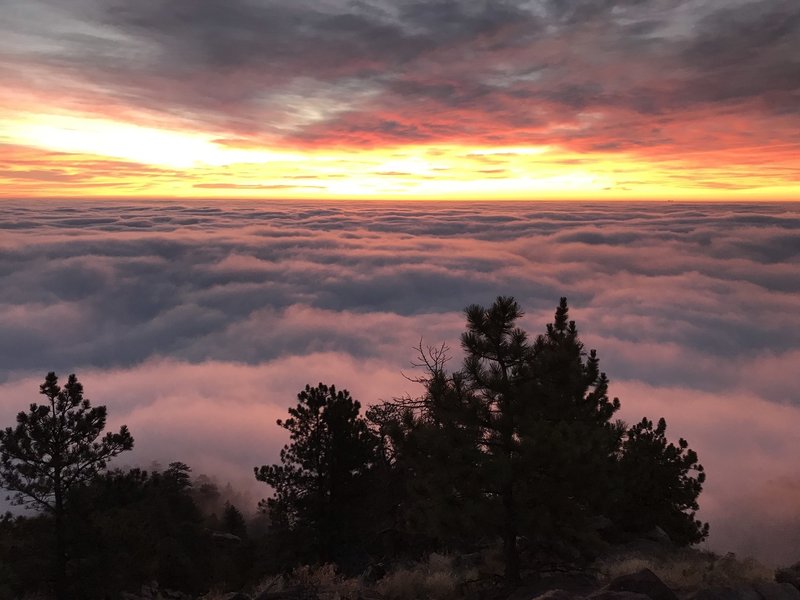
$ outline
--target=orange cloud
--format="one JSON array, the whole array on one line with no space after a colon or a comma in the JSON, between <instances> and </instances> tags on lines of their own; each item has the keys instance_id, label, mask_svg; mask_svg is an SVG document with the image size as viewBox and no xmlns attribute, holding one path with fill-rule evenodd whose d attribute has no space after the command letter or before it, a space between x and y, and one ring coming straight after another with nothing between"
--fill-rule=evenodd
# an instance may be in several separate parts
<instances>
[{"instance_id":1,"label":"orange cloud","mask_svg":"<svg viewBox=\"0 0 800 600\"><path fill-rule=\"evenodd\" d=\"M800 18L790 0L734 5L718 0L680 10L645 1L610 7L576 0L531 4L516 0L482 7L454 3L374 0L359 11L332 2L323 9L300 2L230 2L223 11L218 5L156 0L120 5L93 0L57 11L58 21L46 17L51 0L21 6L0 29L0 142L22 153L0 175L4 195L209 196L226 189L240 196L339 198L594 199L658 198L741 199L797 199L800 125L795 109L800 78L793 52L800 32ZM498 150L481 168L468 156L503 148L546 149L532 158ZM25 168L25 152L61 153L41 169Z\"/></svg>"}]
</instances>

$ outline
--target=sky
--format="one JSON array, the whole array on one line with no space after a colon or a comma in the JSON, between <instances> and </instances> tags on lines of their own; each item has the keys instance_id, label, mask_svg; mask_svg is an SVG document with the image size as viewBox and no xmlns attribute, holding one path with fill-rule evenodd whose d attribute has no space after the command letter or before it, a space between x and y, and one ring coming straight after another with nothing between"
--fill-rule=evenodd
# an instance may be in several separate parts
<instances>
[{"instance_id":1,"label":"sky","mask_svg":"<svg viewBox=\"0 0 800 600\"><path fill-rule=\"evenodd\" d=\"M276 462L286 433L276 425L304 385L322 382L348 389L363 405L423 391L409 380L417 344L449 344L457 369L467 304L490 305L498 295L514 295L526 312L520 323L532 336L544 331L562 295L567 297L586 348L595 348L628 423L665 416L670 439L686 438L709 474L701 499L701 516L712 524L708 549L755 556L772 564L796 563L800 539L800 278L800 203L510 203L334 202L21 200L0 204L0 426L13 424L16 413L39 400L38 387L47 372L77 373L94 405L107 405L110 429L127 423L136 441L134 451L119 458L118 466L182 461L250 495L250 511L270 490L253 478L253 467Z\"/></svg>"},{"instance_id":2,"label":"sky","mask_svg":"<svg viewBox=\"0 0 800 600\"><path fill-rule=\"evenodd\" d=\"M594 199L797 200L800 194L800 4L795 0L191 0L0 0L0 195L7 197L200 197L434 199Z\"/></svg>"}]
</instances>

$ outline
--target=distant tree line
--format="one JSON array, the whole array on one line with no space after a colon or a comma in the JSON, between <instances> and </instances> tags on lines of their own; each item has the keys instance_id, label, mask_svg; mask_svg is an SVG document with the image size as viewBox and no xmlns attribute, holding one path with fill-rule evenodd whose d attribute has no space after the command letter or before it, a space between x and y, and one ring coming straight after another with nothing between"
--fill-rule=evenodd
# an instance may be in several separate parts
<instances>
[{"instance_id":1,"label":"distant tree line","mask_svg":"<svg viewBox=\"0 0 800 600\"><path fill-rule=\"evenodd\" d=\"M500 297L489 307L474 305L465 310L467 324L461 342L465 357L460 369L448 370L448 347L418 347L423 395L374 404L365 413L347 391L322 383L302 389L287 418L277 422L290 436L276 463L255 468L255 477L271 487L271 496L259 504L257 516L248 520L234 504L220 505L217 485L192 477L190 467L178 461L163 469L104 470L109 459L134 446L127 427L104 435L106 408L91 406L74 374L62 389L51 372L39 390L48 401L18 415L17 426L0 431L0 484L16 503L41 509L35 517L7 515L0 520L0 599L52 590L58 598L107 598L155 579L164 587L199 593L214 587L236 589L263 576L305 564L335 563L343 572L358 573L369 565L413 558L435 551L469 552L497 544L501 547L507 583L518 583L523 569L535 570L543 560L589 561L600 545L648 534L659 528L678 546L705 540L709 527L695 518L705 473L685 440L669 443L664 419L628 425L614 418L621 404L608 396L608 382L595 351L585 351L563 297L544 333L532 339L516 325L523 313L514 298Z\"/></svg>"}]
</instances>

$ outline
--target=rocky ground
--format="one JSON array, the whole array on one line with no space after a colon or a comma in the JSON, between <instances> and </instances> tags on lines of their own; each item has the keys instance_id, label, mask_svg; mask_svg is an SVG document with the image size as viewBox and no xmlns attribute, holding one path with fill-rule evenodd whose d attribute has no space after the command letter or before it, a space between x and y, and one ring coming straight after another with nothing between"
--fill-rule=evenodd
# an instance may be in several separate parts
<instances>
[{"instance_id":1,"label":"rocky ground","mask_svg":"<svg viewBox=\"0 0 800 600\"><path fill-rule=\"evenodd\" d=\"M756 562L737 559L731 555L721 557L695 551L683 551L673 555L655 554L596 564L588 569L555 571L528 577L521 587L510 590L501 585L497 577L482 577L450 584L456 580L440 572L428 571L428 576L438 581L439 588L408 585L400 591L395 587L380 586L381 582L334 577L330 568L323 577L316 575L292 579L276 578L262 585L260 590L213 592L197 598L178 592L160 589L156 582L145 586L137 594L124 594L123 600L538 600L800 600L800 564L773 572L753 568ZM611 577L609 573L625 571L627 566L634 569ZM635 568L649 562L653 568Z\"/></svg>"}]
</instances>

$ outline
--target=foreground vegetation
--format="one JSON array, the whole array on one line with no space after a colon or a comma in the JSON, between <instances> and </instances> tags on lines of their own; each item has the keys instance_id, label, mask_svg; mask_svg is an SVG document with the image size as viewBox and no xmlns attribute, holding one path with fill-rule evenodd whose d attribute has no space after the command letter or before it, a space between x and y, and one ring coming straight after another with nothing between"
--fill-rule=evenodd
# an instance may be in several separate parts
<instances>
[{"instance_id":1,"label":"foreground vegetation","mask_svg":"<svg viewBox=\"0 0 800 600\"><path fill-rule=\"evenodd\" d=\"M18 503L40 509L35 517L6 516L0 523L0 598L52 590L58 598L107 598L155 579L164 587L201 595L211 589L241 589L271 574L302 573L301 565L332 565L341 581L366 571L386 597L409 597L391 590L412 577L403 565L429 563L430 571L417 586L419 590L468 580L503 577L508 587L558 564L582 569L593 563L609 545L656 533L683 547L706 538L709 527L695 518L705 473L686 441L668 442L665 421L644 419L631 426L613 418L621 403L608 397L608 382L594 350L585 352L564 298L545 332L531 340L516 324L522 313L514 299L501 297L489 308L475 305L465 309L467 327L461 341L466 356L460 369L448 371L448 347L418 347L423 395L374 405L362 415L360 403L332 385L305 386L286 420L277 421L291 436L277 463L255 468L255 476L273 491L249 522L238 507L220 502L220 490L210 482L193 480L189 466L178 462L157 470L105 471L106 461L134 445L127 428L100 438L105 426L105 408L92 408L74 375L62 389L51 372L40 389L47 402L19 415L17 426L0 432L0 483ZM480 557L448 579L432 566L443 555Z\"/></svg>"}]
</instances>

